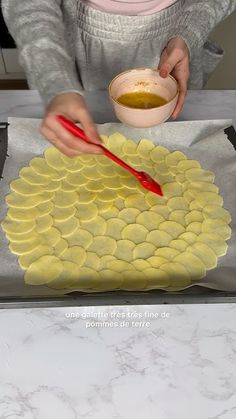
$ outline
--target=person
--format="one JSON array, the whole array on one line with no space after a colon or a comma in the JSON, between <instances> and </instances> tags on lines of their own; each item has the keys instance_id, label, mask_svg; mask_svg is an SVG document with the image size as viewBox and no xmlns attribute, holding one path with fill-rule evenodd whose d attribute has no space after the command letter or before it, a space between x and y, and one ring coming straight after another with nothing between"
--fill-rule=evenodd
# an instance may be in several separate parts
<instances>
[{"instance_id":1,"label":"person","mask_svg":"<svg viewBox=\"0 0 236 419\"><path fill-rule=\"evenodd\" d=\"M147 0L128 1L124 0L23 0L2 0L2 10L7 25L19 48L19 59L26 72L29 87L38 90L46 106L46 110L40 131L48 141L52 143L67 156L72 157L82 153L101 153L100 148L85 143L66 131L56 119L56 114L62 114L76 122L80 122L87 136L95 143L99 144L101 140L83 97L84 92L105 89L115 75L129 68L145 67L158 68L162 77L167 77L170 73L178 80L180 88L179 100L172 116L176 118L182 108L188 87L193 88L202 88L205 80L204 68L213 67L222 53L214 50L214 46L208 41L208 36L213 28L236 9L236 0Z\"/></svg>"}]
</instances>

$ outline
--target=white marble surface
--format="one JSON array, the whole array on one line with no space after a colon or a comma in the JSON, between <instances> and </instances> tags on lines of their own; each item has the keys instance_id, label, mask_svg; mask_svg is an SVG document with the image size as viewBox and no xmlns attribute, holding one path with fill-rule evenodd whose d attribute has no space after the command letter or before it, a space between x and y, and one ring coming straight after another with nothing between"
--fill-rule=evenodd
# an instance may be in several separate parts
<instances>
[{"instance_id":1,"label":"white marble surface","mask_svg":"<svg viewBox=\"0 0 236 419\"><path fill-rule=\"evenodd\" d=\"M215 304L213 305L182 305L91 307L75 308L1 310L0 315L0 419L142 419L146 417L152 419L234 419L236 415L236 329L235 324L236 304ZM107 322L108 326L96 325L92 322ZM138 328L141 324L132 325L132 321L147 323ZM150 315L159 317L150 320ZM129 327L124 326L124 321L129 323Z\"/></svg>"},{"instance_id":2,"label":"white marble surface","mask_svg":"<svg viewBox=\"0 0 236 419\"><path fill-rule=\"evenodd\" d=\"M189 91L186 100L185 105L181 114L178 120L195 120L218 119L233 119L235 127L236 125L236 91L231 91L227 90L221 91L203 90L201 91ZM6 121L8 116L12 116L41 118L43 115L43 108L41 100L37 92L28 90L8 91L0 91L0 121ZM89 93L85 96L96 123L100 123L116 121L109 102L106 92L101 91L93 93Z\"/></svg>"}]
</instances>

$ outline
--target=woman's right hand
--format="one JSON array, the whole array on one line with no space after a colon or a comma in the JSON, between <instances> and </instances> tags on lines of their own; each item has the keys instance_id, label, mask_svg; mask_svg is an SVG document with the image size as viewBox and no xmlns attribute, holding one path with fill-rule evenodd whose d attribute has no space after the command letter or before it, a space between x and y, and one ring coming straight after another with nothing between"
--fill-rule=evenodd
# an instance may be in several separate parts
<instances>
[{"instance_id":1,"label":"woman's right hand","mask_svg":"<svg viewBox=\"0 0 236 419\"><path fill-rule=\"evenodd\" d=\"M94 143L101 144L101 140L95 125L90 115L83 97L79 93L69 92L57 96L52 100L48 106L39 132L51 143L63 153L69 157L74 157L84 153L95 154L103 154L102 150L95 145L91 145L74 136L61 125L57 119L57 115L62 115L74 122L79 122L82 126L88 138Z\"/></svg>"}]
</instances>

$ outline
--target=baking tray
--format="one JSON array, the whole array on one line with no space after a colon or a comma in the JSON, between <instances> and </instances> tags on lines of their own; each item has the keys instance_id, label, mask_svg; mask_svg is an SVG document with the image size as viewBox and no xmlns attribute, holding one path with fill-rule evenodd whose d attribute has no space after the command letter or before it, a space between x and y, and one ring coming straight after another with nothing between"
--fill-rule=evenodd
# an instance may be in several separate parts
<instances>
[{"instance_id":1,"label":"baking tray","mask_svg":"<svg viewBox=\"0 0 236 419\"><path fill-rule=\"evenodd\" d=\"M196 304L219 303L236 303L236 292L224 292L198 286L193 286L184 290L176 292L158 290L129 292L127 291L115 291L103 293L89 294L82 292L72 292L66 295L58 297L47 297L43 296L31 297L0 297L0 308L4 309L7 308L57 307L74 306L102 306L125 305L142 305L175 304ZM1 177L7 156L7 152L8 134L7 136L8 122L0 124L0 175ZM232 125L224 130L227 137L236 151L236 131Z\"/></svg>"}]
</instances>

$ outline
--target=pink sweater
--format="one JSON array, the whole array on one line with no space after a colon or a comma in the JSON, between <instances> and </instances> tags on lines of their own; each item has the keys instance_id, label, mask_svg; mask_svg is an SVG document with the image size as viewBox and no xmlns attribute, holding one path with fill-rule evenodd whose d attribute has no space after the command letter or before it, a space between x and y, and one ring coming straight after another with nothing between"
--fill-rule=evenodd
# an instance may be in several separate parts
<instances>
[{"instance_id":1,"label":"pink sweater","mask_svg":"<svg viewBox=\"0 0 236 419\"><path fill-rule=\"evenodd\" d=\"M130 15L147 15L152 14L168 7L178 0L82 0L90 6L104 12L117 14Z\"/></svg>"}]
</instances>

